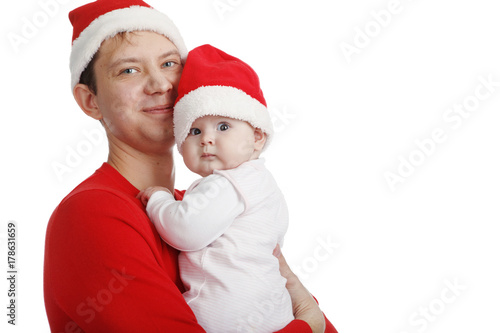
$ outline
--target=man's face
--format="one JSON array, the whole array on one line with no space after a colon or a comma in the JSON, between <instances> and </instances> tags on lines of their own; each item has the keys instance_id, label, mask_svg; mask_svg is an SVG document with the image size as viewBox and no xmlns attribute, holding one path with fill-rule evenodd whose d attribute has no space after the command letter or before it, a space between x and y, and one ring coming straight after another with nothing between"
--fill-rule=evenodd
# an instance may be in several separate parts
<instances>
[{"instance_id":1,"label":"man's face","mask_svg":"<svg viewBox=\"0 0 500 333\"><path fill-rule=\"evenodd\" d=\"M166 152L173 147L173 106L177 96L177 87L183 70L179 53L175 45L163 36L150 31L127 33L124 38L117 37L104 41L99 50L99 55L94 67L98 92L94 97L100 112L101 119L111 143L123 149L132 148L144 153L153 153Z\"/></svg>"}]
</instances>

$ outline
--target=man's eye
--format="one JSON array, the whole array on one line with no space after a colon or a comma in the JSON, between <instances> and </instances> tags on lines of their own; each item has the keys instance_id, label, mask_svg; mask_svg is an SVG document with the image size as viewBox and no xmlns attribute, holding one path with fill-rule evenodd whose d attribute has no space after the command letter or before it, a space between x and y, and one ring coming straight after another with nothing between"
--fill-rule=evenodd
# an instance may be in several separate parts
<instances>
[{"instance_id":1,"label":"man's eye","mask_svg":"<svg viewBox=\"0 0 500 333\"><path fill-rule=\"evenodd\" d=\"M229 129L229 125L226 123L220 123L219 125L218 123L217 130L221 131L225 131Z\"/></svg>"},{"instance_id":2,"label":"man's eye","mask_svg":"<svg viewBox=\"0 0 500 333\"><path fill-rule=\"evenodd\" d=\"M193 128L189 130L189 135L199 135L201 132L201 130L197 128Z\"/></svg>"},{"instance_id":3,"label":"man's eye","mask_svg":"<svg viewBox=\"0 0 500 333\"><path fill-rule=\"evenodd\" d=\"M127 74L132 74L136 72L137 72L137 70L132 68L129 68L124 70L123 69L122 73Z\"/></svg>"},{"instance_id":4,"label":"man's eye","mask_svg":"<svg viewBox=\"0 0 500 333\"><path fill-rule=\"evenodd\" d=\"M164 62L163 67L173 67L175 64L175 62L171 61L169 61L165 63Z\"/></svg>"}]
</instances>

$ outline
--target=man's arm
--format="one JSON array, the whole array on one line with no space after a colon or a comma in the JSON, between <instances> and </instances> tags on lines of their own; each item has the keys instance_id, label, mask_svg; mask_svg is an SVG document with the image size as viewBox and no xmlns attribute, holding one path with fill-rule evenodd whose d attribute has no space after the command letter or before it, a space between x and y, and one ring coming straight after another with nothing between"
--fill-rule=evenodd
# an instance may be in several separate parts
<instances>
[{"instance_id":1,"label":"man's arm","mask_svg":"<svg viewBox=\"0 0 500 333\"><path fill-rule=\"evenodd\" d=\"M88 191L73 196L61 205L54 214L47 231L45 275L45 288L51 299L51 304L57 304L57 309L47 309L51 327L59 332L76 325L86 332L162 332L167 330L175 332L205 332L197 323L195 316L178 290L177 271L177 252L163 244L145 215L136 203L109 192L101 191ZM67 323L56 322L57 313L63 313L72 320Z\"/></svg>"},{"instance_id":2,"label":"man's arm","mask_svg":"<svg viewBox=\"0 0 500 333\"><path fill-rule=\"evenodd\" d=\"M283 277L287 279L286 287L291 297L295 319L290 325L279 331L279 333L297 333L301 332L326 333L338 333L335 328L321 311L316 301L301 282L296 275L292 272L280 250L280 246L277 246L273 254L279 259L280 267L280 271Z\"/></svg>"}]
</instances>

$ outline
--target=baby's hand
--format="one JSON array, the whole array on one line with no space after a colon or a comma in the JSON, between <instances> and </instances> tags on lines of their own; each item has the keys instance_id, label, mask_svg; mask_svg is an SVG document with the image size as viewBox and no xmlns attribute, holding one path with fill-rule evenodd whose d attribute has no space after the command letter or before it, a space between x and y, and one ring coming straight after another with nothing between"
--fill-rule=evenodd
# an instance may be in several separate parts
<instances>
[{"instance_id":1,"label":"baby's hand","mask_svg":"<svg viewBox=\"0 0 500 333\"><path fill-rule=\"evenodd\" d=\"M145 188L147 189L141 191L137 196L138 199L146 206L150 198L155 192L160 191L164 191L169 193L172 194L169 189L159 186L152 186L154 187Z\"/></svg>"}]
</instances>

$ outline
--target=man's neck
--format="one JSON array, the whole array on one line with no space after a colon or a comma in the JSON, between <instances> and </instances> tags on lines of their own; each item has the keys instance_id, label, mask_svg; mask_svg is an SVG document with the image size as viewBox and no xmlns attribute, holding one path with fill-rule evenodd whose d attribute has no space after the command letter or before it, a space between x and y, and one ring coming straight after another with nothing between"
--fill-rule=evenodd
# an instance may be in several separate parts
<instances>
[{"instance_id":1,"label":"man's neck","mask_svg":"<svg viewBox=\"0 0 500 333\"><path fill-rule=\"evenodd\" d=\"M114 168L135 187L139 190L143 190L151 186L162 186L168 188L173 194L174 188L175 172L172 148L169 152L159 155L148 155L140 152L130 153L126 153L122 151L117 152L110 149L110 151L107 162Z\"/></svg>"}]
</instances>

